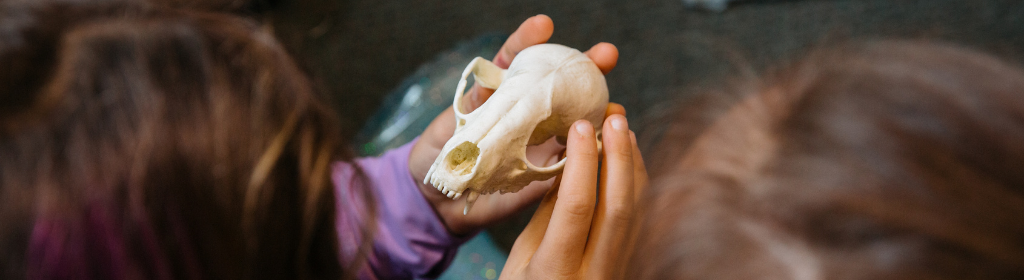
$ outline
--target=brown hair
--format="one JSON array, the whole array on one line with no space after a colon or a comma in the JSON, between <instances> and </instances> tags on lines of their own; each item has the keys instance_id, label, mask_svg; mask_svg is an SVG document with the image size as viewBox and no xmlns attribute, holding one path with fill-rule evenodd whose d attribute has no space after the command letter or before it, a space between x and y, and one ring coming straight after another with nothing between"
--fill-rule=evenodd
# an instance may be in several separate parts
<instances>
[{"instance_id":1,"label":"brown hair","mask_svg":"<svg viewBox=\"0 0 1024 280\"><path fill-rule=\"evenodd\" d=\"M719 119L688 148L666 135L659 149L670 151L687 148L685 155L653 171L653 183L646 197L646 218L641 224L639 244L628 275L642 279L753 279L776 278L811 279L880 279L891 278L958 279L971 278L1000 279L1024 277L1024 103L1024 72L992 57L957 47L930 43L878 42L823 50L760 84L758 93L749 96Z\"/></svg>"},{"instance_id":2,"label":"brown hair","mask_svg":"<svg viewBox=\"0 0 1024 280\"><path fill-rule=\"evenodd\" d=\"M342 148L335 117L317 98L305 76L272 37L247 20L226 15L165 9L120 1L89 3L49 2L2 3L0 13L0 85L0 225L0 279L33 278L171 279L186 278L237 279L336 279L342 277L334 221L335 202L329 173L331 161L350 157Z\"/></svg>"}]
</instances>

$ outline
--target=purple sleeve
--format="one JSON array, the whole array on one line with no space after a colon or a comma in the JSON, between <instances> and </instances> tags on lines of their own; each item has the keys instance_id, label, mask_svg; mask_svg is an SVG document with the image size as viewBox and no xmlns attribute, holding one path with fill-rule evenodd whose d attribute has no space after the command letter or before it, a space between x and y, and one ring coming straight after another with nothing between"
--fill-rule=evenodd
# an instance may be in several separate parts
<instances>
[{"instance_id":1,"label":"purple sleeve","mask_svg":"<svg viewBox=\"0 0 1024 280\"><path fill-rule=\"evenodd\" d=\"M361 237L373 231L372 249L366 257L367 262L356 269L360 279L435 278L451 263L459 245L472 236L458 237L451 235L432 207L423 196L408 170L408 162L411 149L418 138L379 157L358 159L354 162L364 172L366 181L362 181L356 176L352 163L338 162L333 165L332 176L337 196L337 226L343 262L347 264L352 262L362 241ZM368 191L376 205L377 217L373 228L364 229L368 215L362 196Z\"/></svg>"}]
</instances>

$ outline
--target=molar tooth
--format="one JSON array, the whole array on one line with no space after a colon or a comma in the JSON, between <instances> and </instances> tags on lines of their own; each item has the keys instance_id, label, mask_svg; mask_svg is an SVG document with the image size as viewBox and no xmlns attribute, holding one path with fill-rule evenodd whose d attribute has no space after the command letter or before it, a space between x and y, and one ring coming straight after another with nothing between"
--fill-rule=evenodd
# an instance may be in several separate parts
<instances>
[{"instance_id":1,"label":"molar tooth","mask_svg":"<svg viewBox=\"0 0 1024 280\"><path fill-rule=\"evenodd\" d=\"M455 192L453 191L448 191L446 194L447 197L452 198L455 196Z\"/></svg>"},{"instance_id":2,"label":"molar tooth","mask_svg":"<svg viewBox=\"0 0 1024 280\"><path fill-rule=\"evenodd\" d=\"M458 200L462 195L462 193L460 192L458 194L457 192L454 196L454 197L451 198L454 200Z\"/></svg>"}]
</instances>

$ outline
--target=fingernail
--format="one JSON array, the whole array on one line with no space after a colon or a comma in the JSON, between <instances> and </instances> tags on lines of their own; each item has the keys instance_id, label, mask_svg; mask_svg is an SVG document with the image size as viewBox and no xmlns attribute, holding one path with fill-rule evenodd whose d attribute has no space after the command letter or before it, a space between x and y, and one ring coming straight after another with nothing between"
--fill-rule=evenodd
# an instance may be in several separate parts
<instances>
[{"instance_id":1,"label":"fingernail","mask_svg":"<svg viewBox=\"0 0 1024 280\"><path fill-rule=\"evenodd\" d=\"M590 127L586 121L578 121L574 126L577 132L582 136L586 137L592 133Z\"/></svg>"},{"instance_id":2,"label":"fingernail","mask_svg":"<svg viewBox=\"0 0 1024 280\"><path fill-rule=\"evenodd\" d=\"M611 120L611 125L615 130L619 131L623 131L627 128L627 124L628 125L624 119L625 118L617 117L613 117Z\"/></svg>"}]
</instances>

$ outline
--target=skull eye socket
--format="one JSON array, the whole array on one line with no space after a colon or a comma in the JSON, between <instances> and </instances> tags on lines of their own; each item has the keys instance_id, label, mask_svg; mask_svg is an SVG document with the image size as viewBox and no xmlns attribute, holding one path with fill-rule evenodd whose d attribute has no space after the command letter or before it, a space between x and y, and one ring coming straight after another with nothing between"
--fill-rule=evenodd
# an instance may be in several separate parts
<instances>
[{"instance_id":1,"label":"skull eye socket","mask_svg":"<svg viewBox=\"0 0 1024 280\"><path fill-rule=\"evenodd\" d=\"M450 152L447 157L447 162L449 169L454 173L460 175L465 175L470 173L475 166L480 151L477 145L467 141L459 145Z\"/></svg>"}]
</instances>

